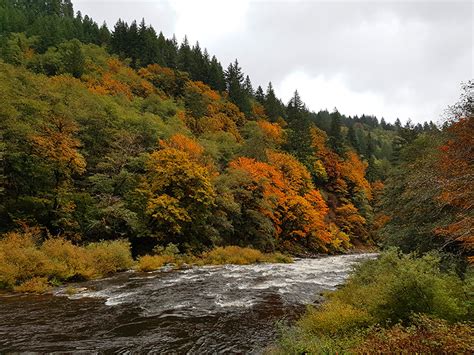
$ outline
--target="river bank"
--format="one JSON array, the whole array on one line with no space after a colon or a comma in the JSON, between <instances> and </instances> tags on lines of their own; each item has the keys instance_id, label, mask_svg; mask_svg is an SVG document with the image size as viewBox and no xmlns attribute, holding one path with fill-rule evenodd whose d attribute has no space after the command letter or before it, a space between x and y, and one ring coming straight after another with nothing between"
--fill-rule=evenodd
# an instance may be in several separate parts
<instances>
[{"instance_id":1,"label":"river bank","mask_svg":"<svg viewBox=\"0 0 474 355\"><path fill-rule=\"evenodd\" d=\"M71 282L97 279L112 275L118 272L127 270L150 271L157 270L167 265L177 269L190 266L207 265L269 263L287 263L292 262L292 258L277 252L273 253L264 253L254 249L235 246L217 247L209 251L197 255L181 254L175 245L170 244L165 248L156 249L154 255L145 255L133 260L131 252L131 244L125 240L104 241L95 243L90 243L83 246L75 245L70 241L59 237L51 238L41 241L39 232L35 229L29 229L22 233L15 232L7 233L0 241L0 289L22 293L44 293L49 291L54 287Z\"/></svg>"},{"instance_id":2,"label":"river bank","mask_svg":"<svg viewBox=\"0 0 474 355\"><path fill-rule=\"evenodd\" d=\"M166 266L171 269L179 269L195 266L232 264L241 265L265 263L289 263L293 262L293 257L278 252L270 253L264 253L256 249L233 246L217 247L211 250L195 255L189 254L181 254L176 246L171 244L164 248L157 248L152 255L145 255L132 259L130 243L124 240L105 241L79 246L61 238L51 238L41 241L39 231L35 229L29 229L22 233L14 232L6 234L0 241L0 289L17 292L36 293L50 292L55 287L73 282L97 279L110 276L118 272L132 270L147 272L158 270ZM359 248L352 250L350 254L361 254L376 251L368 248L363 249ZM328 254L306 254L295 256L305 258L320 258Z\"/></svg>"},{"instance_id":3,"label":"river bank","mask_svg":"<svg viewBox=\"0 0 474 355\"><path fill-rule=\"evenodd\" d=\"M363 353L382 352L435 353L441 350L447 353L472 353L474 341L472 294L473 272L468 270L461 276L453 272L453 266L438 254L430 253L420 256L413 254L401 254L396 248L381 253L379 258L364 263L353 272L349 280L334 292L329 293L323 303L314 307L309 307L302 317L291 326L284 330L275 347L268 351L272 354L283 354L306 353L310 354L329 353Z\"/></svg>"},{"instance_id":4,"label":"river bank","mask_svg":"<svg viewBox=\"0 0 474 355\"><path fill-rule=\"evenodd\" d=\"M343 282L356 263L377 256L374 254L330 256L318 259L297 259L291 264L273 264L197 266L181 270L164 269L152 272L122 272L106 278L70 284L79 291L69 295L66 285L56 288L54 294L37 295L17 294L3 295L0 302L0 352L17 351L84 351L117 351L197 353L236 352L260 352L278 338L279 325L293 321L303 314L307 305L320 301L320 292L337 289Z\"/></svg>"}]
</instances>

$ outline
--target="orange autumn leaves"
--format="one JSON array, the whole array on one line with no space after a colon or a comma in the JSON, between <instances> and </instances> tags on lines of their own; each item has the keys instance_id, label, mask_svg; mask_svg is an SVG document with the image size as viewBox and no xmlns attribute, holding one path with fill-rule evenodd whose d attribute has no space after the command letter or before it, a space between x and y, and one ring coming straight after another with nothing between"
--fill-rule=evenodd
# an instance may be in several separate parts
<instances>
[{"instance_id":1,"label":"orange autumn leaves","mask_svg":"<svg viewBox=\"0 0 474 355\"><path fill-rule=\"evenodd\" d=\"M446 144L440 147L441 153L439 174L441 185L441 192L438 198L455 211L455 216L450 224L442 228L438 228L436 231L450 241L458 241L462 242L466 249L471 252L474 248L474 190L472 186L474 177L474 116L465 117L454 123L447 129L448 137Z\"/></svg>"},{"instance_id":2,"label":"orange autumn leaves","mask_svg":"<svg viewBox=\"0 0 474 355\"><path fill-rule=\"evenodd\" d=\"M306 167L292 155L267 148L265 161L260 161L244 156L234 158L223 173L233 176L245 176L239 180L239 187L262 202L251 203L261 215L269 220L273 227L271 235L279 249L290 251L301 250L312 250L329 251L350 247L349 238L367 235L366 220L350 200L341 198L337 205L333 204L331 214L325 199L314 185L312 176ZM214 180L220 175L198 140L181 134L176 134L165 140L159 142L161 149L152 153L148 168L148 178L145 190L149 191L147 212L158 224L167 221L169 230L179 234L193 223L194 214L190 214L187 210L210 211L215 204L219 189ZM327 155L332 157L335 174L331 174L331 179L335 179L335 184L343 184L344 193L360 192L371 199L371 187L365 178L366 164L362 162L356 154L349 151L344 161L339 156L333 157L323 141L318 157L323 158L327 166L328 162ZM284 138L280 126L259 120L258 126L269 139L275 141ZM191 193L190 198L183 198L190 193L188 186L206 191L194 207L182 205L193 199ZM234 194L234 202L245 205L250 201L240 200L244 196L245 195ZM163 188L168 193L162 194ZM191 170L197 174L192 176ZM161 179L159 183L154 179Z\"/></svg>"},{"instance_id":3,"label":"orange autumn leaves","mask_svg":"<svg viewBox=\"0 0 474 355\"><path fill-rule=\"evenodd\" d=\"M229 169L240 171L249 177L248 182L245 188L250 190L261 189L267 202L262 213L268 216L274 223L277 242L286 250L291 250L294 244L299 244L307 248L327 250L330 246L340 243L332 240L339 237L330 232L326 219L328 212L328 208L319 191L315 189L311 181L309 173L306 168L291 155L284 153L272 151L267 151L269 163L260 162L250 158L242 157L236 159L229 164Z\"/></svg>"},{"instance_id":4,"label":"orange autumn leaves","mask_svg":"<svg viewBox=\"0 0 474 355\"><path fill-rule=\"evenodd\" d=\"M84 157L79 152L80 142L75 136L78 130L78 128L74 121L60 114L51 114L45 121L44 125L31 138L34 144L34 151L39 156L47 159L54 163L56 175L69 176L74 173L82 174L85 170L86 164Z\"/></svg>"}]
</instances>

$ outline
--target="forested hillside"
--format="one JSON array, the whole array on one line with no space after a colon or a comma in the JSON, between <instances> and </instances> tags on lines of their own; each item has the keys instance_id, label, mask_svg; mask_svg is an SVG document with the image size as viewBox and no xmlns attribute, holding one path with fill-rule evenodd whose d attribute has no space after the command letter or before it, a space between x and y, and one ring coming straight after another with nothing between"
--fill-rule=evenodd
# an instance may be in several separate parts
<instances>
[{"instance_id":1,"label":"forested hillside","mask_svg":"<svg viewBox=\"0 0 474 355\"><path fill-rule=\"evenodd\" d=\"M145 330L153 342L172 339L176 347L180 336L202 346L222 328L205 328L220 322L236 333L236 325L210 316L251 314L251 318L235 318L247 329L240 335L251 345L246 336L262 339L256 329L280 317L283 308L305 307L312 297L297 305L285 293L304 293L306 283L316 285L319 291L338 287L349 269L346 259L372 258L356 267L344 285L326 296L324 304L307 308L302 318L281 331L278 342L267 351L278 354L299 353L438 352L473 353L473 320L474 176L474 81L469 78L461 86L461 99L447 110L443 123L389 122L371 115L348 116L336 109L312 112L296 91L288 103L278 98L270 79L265 88L253 86L237 59L226 66L199 45L166 37L143 21L127 23L119 19L112 29L74 10L70 0L0 0L0 289L42 293L65 282L80 282L134 268L136 280L121 273L108 287L125 293L111 298L113 307L134 297L152 307L132 303L117 313L135 316L136 309L155 308L158 299L192 286L180 299L186 304L163 305L165 312L123 323L95 329L102 344L105 338L128 343L135 333L141 343ZM381 254L342 255L320 260L297 259L295 268L232 268L233 276L245 269L254 281L229 289L239 298L224 302L222 291L202 297L212 305L205 317L166 313L170 309L208 310L188 300L206 285L221 287L217 274L198 269L206 264L288 263L294 257L376 250ZM65 331L59 321L60 335L52 333L41 350L50 349L61 336L72 342L56 349L78 349L71 335L78 328L81 342L87 338L85 322ZM165 264L173 268L196 266L189 275L170 272L171 280L142 273L161 269ZM155 338L164 317L168 320L176 316L179 334ZM26 309L20 332L46 321ZM85 297L103 297L105 293L70 287L62 295L81 293ZM22 339L6 340L7 351L21 349ZM265 301L255 306L256 298L244 298L247 287ZM54 312L76 307L78 303L60 307L54 299ZM193 325L192 337L180 328L185 323ZM71 313L58 313L69 326ZM239 312L222 312L222 307L239 308ZM193 334L202 325L205 337ZM33 313L51 314L35 306ZM280 269L281 279L271 279ZM90 314L105 323L101 314Z\"/></svg>"},{"instance_id":2,"label":"forested hillside","mask_svg":"<svg viewBox=\"0 0 474 355\"><path fill-rule=\"evenodd\" d=\"M255 90L236 59L225 71L215 56L211 56L197 44L191 47L186 38L179 46L176 39L167 39L144 22L128 24L119 20L111 30L74 11L70 1L52 0L43 2L2 0L0 4L1 61L0 66L2 150L2 200L0 208L1 228L6 231L25 226L40 226L43 231L80 243L91 241L128 238L137 250L148 250L156 245L177 244L181 251L201 251L217 245L233 244L258 248L265 251L279 250L294 253L344 251L353 245L372 244L377 241L377 231L389 218L381 208L383 183L395 164L403 177L393 177L394 184L402 184L407 154L402 147L414 142L436 144L429 136L444 137L433 123L414 126L409 122L402 126L399 120L393 125L372 116L348 117L335 110L315 113L308 110L296 91L287 105L277 98L270 82L265 92L260 86ZM383 209L408 208L409 204L392 201ZM395 199L404 197L391 188Z\"/></svg>"}]
</instances>

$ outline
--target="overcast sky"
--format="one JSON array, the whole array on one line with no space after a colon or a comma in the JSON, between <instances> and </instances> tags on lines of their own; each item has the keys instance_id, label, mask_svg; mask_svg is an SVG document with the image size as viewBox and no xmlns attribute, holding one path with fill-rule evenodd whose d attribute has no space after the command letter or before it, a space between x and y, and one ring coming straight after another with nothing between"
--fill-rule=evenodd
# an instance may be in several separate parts
<instances>
[{"instance_id":1,"label":"overcast sky","mask_svg":"<svg viewBox=\"0 0 474 355\"><path fill-rule=\"evenodd\" d=\"M409 117L415 122L430 120L438 122L445 108L456 101L460 92L460 83L473 78L474 34L474 1L371 1L223 0L74 0L75 8L101 24L104 20L111 29L119 17L127 21L144 18L146 22L169 37L175 34L180 42L186 34L191 43L198 41L220 60L225 69L236 57L256 88L259 84L265 89L269 81L273 83L276 93L286 103L296 88L311 110L338 108L342 114L373 114L392 122L398 117L405 122Z\"/></svg>"}]
</instances>

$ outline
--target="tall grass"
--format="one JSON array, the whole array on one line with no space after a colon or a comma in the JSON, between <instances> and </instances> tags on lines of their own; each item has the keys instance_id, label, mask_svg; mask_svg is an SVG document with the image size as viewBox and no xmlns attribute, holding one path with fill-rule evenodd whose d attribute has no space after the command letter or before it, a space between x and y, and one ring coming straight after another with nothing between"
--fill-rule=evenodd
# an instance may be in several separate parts
<instances>
[{"instance_id":1,"label":"tall grass","mask_svg":"<svg viewBox=\"0 0 474 355\"><path fill-rule=\"evenodd\" d=\"M244 265L256 263L270 262L281 263L287 263L292 262L292 258L279 253L262 253L261 251L250 248L244 248L236 246L227 246L225 247L218 247L208 252L204 253L201 258L203 264L212 265L233 264Z\"/></svg>"},{"instance_id":2,"label":"tall grass","mask_svg":"<svg viewBox=\"0 0 474 355\"><path fill-rule=\"evenodd\" d=\"M245 265L257 263L288 263L292 262L292 258L280 253L263 253L257 250L250 248L245 248L237 246L228 246L224 247L218 247L197 256L179 254L177 250L171 252L172 248L167 248L158 255L147 255L139 258L136 268L140 271L151 271L156 270L167 264L172 264L177 266L184 265L219 265L230 264Z\"/></svg>"},{"instance_id":3,"label":"tall grass","mask_svg":"<svg viewBox=\"0 0 474 355\"><path fill-rule=\"evenodd\" d=\"M129 242L123 240L95 243L82 247L73 244L69 241L61 238L50 238L41 243L39 229L29 229L22 233L16 232L9 232L0 239L0 287L21 292L43 292L51 285L70 280L84 280L107 275L114 272L130 268L134 264L131 255Z\"/></svg>"},{"instance_id":4,"label":"tall grass","mask_svg":"<svg viewBox=\"0 0 474 355\"><path fill-rule=\"evenodd\" d=\"M106 241L79 246L59 237L50 237L42 242L40 230L32 228L21 232L11 232L4 235L0 240L0 288L22 292L46 292L50 287L69 281L81 281L101 277L133 267L140 271L150 271L157 270L169 263L177 267L184 265L193 265L248 264L266 262L292 262L291 258L280 253L268 254L249 248L244 248L233 246L217 248L197 256L179 254L179 251L175 245L169 245L165 248L156 248L156 255L146 255L139 258L136 262L132 259L129 242L124 240Z\"/></svg>"}]
</instances>

